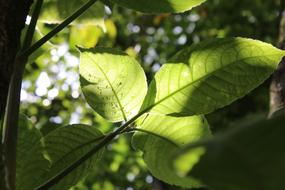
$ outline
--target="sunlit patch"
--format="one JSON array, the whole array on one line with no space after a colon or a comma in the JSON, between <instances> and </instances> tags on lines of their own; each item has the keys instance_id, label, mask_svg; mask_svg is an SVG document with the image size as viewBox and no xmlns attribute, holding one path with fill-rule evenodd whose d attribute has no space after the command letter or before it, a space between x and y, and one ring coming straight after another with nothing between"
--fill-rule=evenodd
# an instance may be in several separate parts
<instances>
[{"instance_id":1,"label":"sunlit patch","mask_svg":"<svg viewBox=\"0 0 285 190\"><path fill-rule=\"evenodd\" d=\"M51 101L48 99L44 99L42 103L45 107L46 105L46 107L51 105Z\"/></svg>"}]
</instances>

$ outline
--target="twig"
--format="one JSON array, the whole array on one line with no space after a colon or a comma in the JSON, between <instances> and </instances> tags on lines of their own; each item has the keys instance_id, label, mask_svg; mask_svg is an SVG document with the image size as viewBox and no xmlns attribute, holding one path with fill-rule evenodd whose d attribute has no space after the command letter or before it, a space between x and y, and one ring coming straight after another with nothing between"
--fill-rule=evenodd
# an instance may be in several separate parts
<instances>
[{"instance_id":1,"label":"twig","mask_svg":"<svg viewBox=\"0 0 285 190\"><path fill-rule=\"evenodd\" d=\"M3 125L3 140L2 138L3 143L4 153L5 167L7 168L7 172L5 177L8 178L9 186L11 190L14 190L16 185L16 153L18 130L18 121L19 113L20 97L22 78L24 70L28 57L16 56L15 61L15 67L11 79L9 86L7 101ZM32 19L26 34L23 48L27 48L30 46L35 30L36 23L38 19L43 2L43 0L37 0L34 11L33 12Z\"/></svg>"},{"instance_id":2,"label":"twig","mask_svg":"<svg viewBox=\"0 0 285 190\"><path fill-rule=\"evenodd\" d=\"M80 16L98 0L90 0L82 6L70 16L57 26L51 31L34 44L32 46L21 53L21 56L27 57L37 50L40 47L53 37L67 26L77 18Z\"/></svg>"}]
</instances>

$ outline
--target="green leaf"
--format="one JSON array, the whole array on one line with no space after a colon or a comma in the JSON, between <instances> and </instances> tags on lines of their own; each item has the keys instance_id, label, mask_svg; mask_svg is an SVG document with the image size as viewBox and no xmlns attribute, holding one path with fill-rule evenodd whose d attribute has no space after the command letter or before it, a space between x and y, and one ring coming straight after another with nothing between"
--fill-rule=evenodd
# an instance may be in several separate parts
<instances>
[{"instance_id":1,"label":"green leaf","mask_svg":"<svg viewBox=\"0 0 285 190\"><path fill-rule=\"evenodd\" d=\"M38 163L42 164L42 166L48 166L49 162L48 164L47 160L43 158L43 153L38 151L34 152L33 153L32 157L30 157L31 155L31 150L33 150L35 146L39 148L42 148L40 143L40 139L42 138L41 132L33 126L30 120L23 115L20 115L18 124L19 124L18 138L17 145L17 157L16 164L17 162L16 185L17 189L24 189L22 190L29 189L22 186L24 182L23 180L26 180L32 182L33 180L33 174L31 172L29 176L29 169L34 169L38 167ZM28 166L26 165L29 160L29 159L33 160L37 160L37 162L33 163L33 165Z\"/></svg>"},{"instance_id":2,"label":"green leaf","mask_svg":"<svg viewBox=\"0 0 285 190\"><path fill-rule=\"evenodd\" d=\"M60 172L77 160L87 152L91 150L94 146L104 135L94 127L79 124L58 128L51 132L36 143L20 161L23 168L18 175L17 189L22 190L30 190L35 188L42 184L52 177ZM98 160L104 151L102 150L96 154L68 175L52 188L60 190L68 189L84 177L91 171L95 169Z\"/></svg>"},{"instance_id":3,"label":"green leaf","mask_svg":"<svg viewBox=\"0 0 285 190\"><path fill-rule=\"evenodd\" d=\"M19 118L19 126L17 146L17 170L18 172L21 167L20 164L21 164L21 160L18 160L26 156L27 152L37 143L39 142L39 141L42 137L41 133L37 128L33 127L33 125L31 121L23 115L20 115Z\"/></svg>"},{"instance_id":4,"label":"green leaf","mask_svg":"<svg viewBox=\"0 0 285 190\"><path fill-rule=\"evenodd\" d=\"M114 122L119 121L126 120L137 114L143 102L143 100L147 92L147 84L144 72L139 63L133 58L122 52L113 49L101 48L96 48L94 49L81 49L80 62L79 70L80 74L81 87L87 101L93 109L106 119Z\"/></svg>"},{"instance_id":5,"label":"green leaf","mask_svg":"<svg viewBox=\"0 0 285 190\"><path fill-rule=\"evenodd\" d=\"M183 50L173 57L168 63L163 65L159 72L156 75L150 86L149 91L142 110L155 106L150 112L164 114L170 114L180 116L207 114L219 108L223 107L244 96L265 81L273 72L281 59L285 55L285 51L280 50L268 44L255 40L243 38L231 38L227 39L219 39L206 41Z\"/></svg>"},{"instance_id":6,"label":"green leaf","mask_svg":"<svg viewBox=\"0 0 285 190\"><path fill-rule=\"evenodd\" d=\"M74 48L75 49L77 44L78 45L88 47L95 47L98 42L100 38L103 34L103 32L100 28L95 25L81 25L77 26L71 26L70 33L69 44L70 48Z\"/></svg>"},{"instance_id":7,"label":"green leaf","mask_svg":"<svg viewBox=\"0 0 285 190\"><path fill-rule=\"evenodd\" d=\"M195 144L184 149L176 161L176 168L180 174L187 174L187 176L192 176L199 179L214 189L221 190L266 190L283 189L284 185L285 167L285 156L284 145L285 141L284 137L285 131L284 125L285 121L285 116L284 114L271 120L267 120L263 119L253 123L249 121L247 125L240 126L221 135L219 135L207 141ZM196 165L192 169L192 166L188 167L187 156L191 155L193 149L197 148L204 149L204 153ZM184 168L189 168L188 170Z\"/></svg>"},{"instance_id":8,"label":"green leaf","mask_svg":"<svg viewBox=\"0 0 285 190\"><path fill-rule=\"evenodd\" d=\"M148 13L176 13L183 12L189 10L194 7L197 6L206 1L207 0L110 0L115 3L116 3L121 6L128 8L133 9L137 11Z\"/></svg>"},{"instance_id":9,"label":"green leaf","mask_svg":"<svg viewBox=\"0 0 285 190\"><path fill-rule=\"evenodd\" d=\"M61 22L69 16L75 11L88 1L89 0L49 0L44 2L40 17L39 16L39 21L50 24L57 24ZM83 25L90 24L95 24L99 26L104 30L105 29L104 22L104 17L105 13L104 8L104 4L98 1L91 7L82 15L72 23L75 24L85 24Z\"/></svg>"},{"instance_id":10,"label":"green leaf","mask_svg":"<svg viewBox=\"0 0 285 190\"><path fill-rule=\"evenodd\" d=\"M173 167L173 158L177 151L189 143L194 142L210 134L210 132L207 121L203 116L181 117L177 117L158 115L147 115L146 117L139 120L138 123L138 129L145 132L136 132L133 138L132 142L134 147L143 151L143 157L146 164L151 173L157 178L161 180L170 184L186 187L198 187L202 185L199 182L192 178L188 177L181 177L176 175L175 171ZM192 163L190 160L189 164L195 164L196 156L200 156L198 151L197 154L193 156Z\"/></svg>"},{"instance_id":11,"label":"green leaf","mask_svg":"<svg viewBox=\"0 0 285 190\"><path fill-rule=\"evenodd\" d=\"M49 51L53 48L56 47L49 41L43 45L39 48L31 55L29 56L28 61L31 63L35 61L39 61L37 59L41 56L48 52ZM41 31L40 30L41 26L42 25L38 24L35 30L32 43L34 43L43 37L43 35ZM22 31L23 35L21 35L21 42L23 46L24 39L27 32L28 26L27 24L23 29Z\"/></svg>"}]
</instances>

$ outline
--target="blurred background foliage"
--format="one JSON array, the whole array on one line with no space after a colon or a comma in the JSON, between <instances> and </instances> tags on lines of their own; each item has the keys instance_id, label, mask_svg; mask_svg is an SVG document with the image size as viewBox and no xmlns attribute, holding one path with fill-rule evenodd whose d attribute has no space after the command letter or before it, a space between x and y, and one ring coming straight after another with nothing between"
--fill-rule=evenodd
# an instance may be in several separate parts
<instances>
[{"instance_id":1,"label":"blurred background foliage","mask_svg":"<svg viewBox=\"0 0 285 190\"><path fill-rule=\"evenodd\" d=\"M179 50L194 43L211 38L240 36L258 39L275 45L278 38L278 29L281 0L271 0L267 1L261 0L211 0L192 10L181 14L172 15L168 14L156 15L147 15L116 6L105 7L99 2L87 13L46 44L34 54L30 58L26 71L22 87L21 96L22 105L21 112L29 117L34 124L38 128L45 134L56 128L69 124L80 123L98 126L100 130L106 133L115 129L120 124L110 124L92 110L86 103L80 89L78 70L79 56L76 46L90 47L99 46L114 47L125 51L139 60L147 75L149 82L160 66ZM172 187L154 178L147 170L139 152L135 152L130 144L131 134L126 134L109 145L96 170L90 171L90 175L84 180L77 184L72 190L141 190L182 189L176 187ZM251 118L258 114L267 114L269 101L268 92L270 79L261 86L244 98L207 116L210 125L214 133L222 131L243 118ZM35 40L40 38L54 27L61 20L71 13L74 9L82 4L75 0L62 1L46 0L40 22L38 23Z\"/></svg>"}]
</instances>

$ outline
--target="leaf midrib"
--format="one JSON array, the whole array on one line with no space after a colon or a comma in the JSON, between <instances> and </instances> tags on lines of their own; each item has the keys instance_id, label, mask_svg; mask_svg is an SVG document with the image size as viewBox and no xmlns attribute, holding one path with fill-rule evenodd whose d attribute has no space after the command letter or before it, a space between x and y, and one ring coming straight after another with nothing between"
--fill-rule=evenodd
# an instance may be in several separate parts
<instances>
[{"instance_id":1,"label":"leaf midrib","mask_svg":"<svg viewBox=\"0 0 285 190\"><path fill-rule=\"evenodd\" d=\"M106 136L101 136L96 138L95 138L80 145L79 145L73 149L72 149L68 152L62 156L62 157L55 161L51 163L51 166L59 165L57 164L59 163L70 155L74 153L78 150L83 148L84 147L88 146L96 142L97 141L98 141L105 137Z\"/></svg>"}]
</instances>

